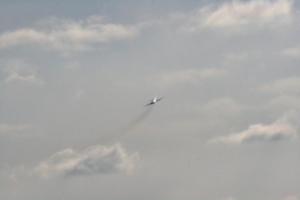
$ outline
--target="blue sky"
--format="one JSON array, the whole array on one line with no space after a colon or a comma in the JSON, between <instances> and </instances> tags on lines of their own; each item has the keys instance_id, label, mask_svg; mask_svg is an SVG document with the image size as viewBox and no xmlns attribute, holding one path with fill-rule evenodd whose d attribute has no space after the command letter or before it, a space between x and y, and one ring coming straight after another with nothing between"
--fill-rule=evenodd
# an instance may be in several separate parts
<instances>
[{"instance_id":1,"label":"blue sky","mask_svg":"<svg viewBox=\"0 0 300 200\"><path fill-rule=\"evenodd\" d=\"M0 198L7 199L125 199L161 199L262 200L300 200L299 153L300 83L299 2L289 0L206 1L153 1L74 1L0 1L0 53L1 57L0 90L1 95L0 142ZM143 107L152 97L165 97L153 107Z\"/></svg>"}]
</instances>

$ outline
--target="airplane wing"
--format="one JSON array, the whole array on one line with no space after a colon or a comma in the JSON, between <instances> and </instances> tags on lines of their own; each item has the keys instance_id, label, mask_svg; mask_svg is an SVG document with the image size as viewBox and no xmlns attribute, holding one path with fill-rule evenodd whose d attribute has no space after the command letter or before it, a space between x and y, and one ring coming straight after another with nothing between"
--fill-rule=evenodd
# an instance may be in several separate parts
<instances>
[{"instance_id":1,"label":"airplane wing","mask_svg":"<svg viewBox=\"0 0 300 200\"><path fill-rule=\"evenodd\" d=\"M160 98L155 101L159 101L163 99L164 98Z\"/></svg>"},{"instance_id":2,"label":"airplane wing","mask_svg":"<svg viewBox=\"0 0 300 200\"><path fill-rule=\"evenodd\" d=\"M154 104L151 102L150 103L145 105L144 107Z\"/></svg>"}]
</instances>

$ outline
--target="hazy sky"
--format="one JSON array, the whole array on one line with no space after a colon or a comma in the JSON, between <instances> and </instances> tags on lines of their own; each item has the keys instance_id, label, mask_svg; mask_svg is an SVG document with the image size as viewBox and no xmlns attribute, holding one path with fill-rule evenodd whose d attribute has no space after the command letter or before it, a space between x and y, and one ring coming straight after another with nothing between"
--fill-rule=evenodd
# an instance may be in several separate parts
<instances>
[{"instance_id":1,"label":"hazy sky","mask_svg":"<svg viewBox=\"0 0 300 200\"><path fill-rule=\"evenodd\" d=\"M162 1L158 0L144 1L70 1L15 1L1 0L0 8L0 199L12 200L80 200L84 199L127 200L255 200L300 200L300 141L298 128L300 117L300 2L289 0L212 0ZM151 107L144 107L152 97L165 97L162 101Z\"/></svg>"}]
</instances>

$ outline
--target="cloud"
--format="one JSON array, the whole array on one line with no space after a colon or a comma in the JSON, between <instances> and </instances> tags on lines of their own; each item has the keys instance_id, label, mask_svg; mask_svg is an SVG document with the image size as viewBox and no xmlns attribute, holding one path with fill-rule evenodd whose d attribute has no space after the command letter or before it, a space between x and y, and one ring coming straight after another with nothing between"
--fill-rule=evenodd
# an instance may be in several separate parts
<instances>
[{"instance_id":1,"label":"cloud","mask_svg":"<svg viewBox=\"0 0 300 200\"><path fill-rule=\"evenodd\" d=\"M235 63L239 63L247 60L249 56L247 53L227 53L226 55L225 53L224 60L225 58L225 63L230 64Z\"/></svg>"},{"instance_id":2,"label":"cloud","mask_svg":"<svg viewBox=\"0 0 300 200\"><path fill-rule=\"evenodd\" d=\"M296 95L299 94L300 90L300 88L298 87L300 84L300 78L298 77L291 77L289 78L277 80L276 81L266 85L262 87L261 91L264 92L282 94L292 94Z\"/></svg>"},{"instance_id":3,"label":"cloud","mask_svg":"<svg viewBox=\"0 0 300 200\"><path fill-rule=\"evenodd\" d=\"M166 87L171 86L175 84L182 83L186 82L195 83L199 82L200 79L208 78L212 78L221 76L225 74L225 70L212 68L208 68L206 69L202 69L200 70L194 69L180 70L171 72L163 73L156 77L157 81L156 81L160 86L164 86Z\"/></svg>"},{"instance_id":4,"label":"cloud","mask_svg":"<svg viewBox=\"0 0 300 200\"><path fill-rule=\"evenodd\" d=\"M85 90L83 89L78 89L75 94L75 98L79 99L82 98L85 92Z\"/></svg>"},{"instance_id":5,"label":"cloud","mask_svg":"<svg viewBox=\"0 0 300 200\"><path fill-rule=\"evenodd\" d=\"M137 26L127 26L118 24L104 23L94 16L83 21L59 20L55 18L39 22L39 24L45 25L37 28L26 28L5 32L0 35L0 48L4 49L11 47L24 45L37 44L46 49L62 51L62 52L79 51L84 51L93 49L93 45L101 43L105 43L117 40L128 39L135 37L140 33Z\"/></svg>"},{"instance_id":6,"label":"cloud","mask_svg":"<svg viewBox=\"0 0 300 200\"><path fill-rule=\"evenodd\" d=\"M36 74L32 74L27 76L22 76L17 73L14 73L12 74L8 77L5 79L4 83L8 83L16 81L21 81L35 83L35 82L39 82L36 77Z\"/></svg>"},{"instance_id":7,"label":"cloud","mask_svg":"<svg viewBox=\"0 0 300 200\"><path fill-rule=\"evenodd\" d=\"M208 103L201 106L200 109L203 114L205 114L205 116L215 118L213 119L220 118L230 118L230 117L239 115L243 110L248 109L248 107L244 105L241 105L238 101L237 103L234 99L226 97L224 97L222 98L214 99Z\"/></svg>"},{"instance_id":8,"label":"cloud","mask_svg":"<svg viewBox=\"0 0 300 200\"><path fill-rule=\"evenodd\" d=\"M282 53L283 55L291 57L298 58L300 57L300 48L298 47L294 47L296 48L291 48L285 49Z\"/></svg>"},{"instance_id":9,"label":"cloud","mask_svg":"<svg viewBox=\"0 0 300 200\"><path fill-rule=\"evenodd\" d=\"M232 197L228 197L230 198L222 199L223 200L234 200L236 199Z\"/></svg>"},{"instance_id":10,"label":"cloud","mask_svg":"<svg viewBox=\"0 0 300 200\"><path fill-rule=\"evenodd\" d=\"M298 197L296 196L289 196L283 199L284 200L298 200Z\"/></svg>"},{"instance_id":11,"label":"cloud","mask_svg":"<svg viewBox=\"0 0 300 200\"><path fill-rule=\"evenodd\" d=\"M279 19L284 19L290 14L292 5L292 1L288 0L279 0L275 1L263 0L254 0L246 2L237 1L233 1L229 3L225 3L215 11L209 11L207 12L202 10L205 14L204 24L210 26L225 26L246 25L252 23L267 23L272 22Z\"/></svg>"},{"instance_id":12,"label":"cloud","mask_svg":"<svg viewBox=\"0 0 300 200\"><path fill-rule=\"evenodd\" d=\"M92 146L80 152L77 152L72 149L66 149L53 155L48 159L40 163L34 170L32 175L36 175L40 176L44 178L51 178L79 176L88 175L101 174L114 173L124 171L128 171L132 169L135 165L138 158L137 152L129 156L119 144L115 144L114 146L108 147L100 145Z\"/></svg>"},{"instance_id":13,"label":"cloud","mask_svg":"<svg viewBox=\"0 0 300 200\"><path fill-rule=\"evenodd\" d=\"M229 143L236 144L247 143L263 141L268 141L289 140L293 139L297 137L297 132L299 115L298 112L289 112L279 119L269 125L259 124L250 125L249 128L241 132L233 134L223 137L218 137L208 141L208 143L220 143L231 144Z\"/></svg>"},{"instance_id":14,"label":"cloud","mask_svg":"<svg viewBox=\"0 0 300 200\"><path fill-rule=\"evenodd\" d=\"M21 60L14 60L8 62L6 68L2 71L7 75L5 79L4 78L4 83L8 84L14 82L24 82L32 84L37 84L41 85L44 83L42 79L39 76L38 78L37 72L33 67Z\"/></svg>"},{"instance_id":15,"label":"cloud","mask_svg":"<svg viewBox=\"0 0 300 200\"><path fill-rule=\"evenodd\" d=\"M4 124L0 124L0 133L4 134L2 133L4 133L16 131L22 131L27 129L31 126L27 125L12 125Z\"/></svg>"},{"instance_id":16,"label":"cloud","mask_svg":"<svg viewBox=\"0 0 300 200\"><path fill-rule=\"evenodd\" d=\"M10 136L15 137L32 137L41 136L42 134L40 129L39 131L39 127L36 126L31 124L11 124L1 123L0 126L0 135Z\"/></svg>"},{"instance_id":17,"label":"cloud","mask_svg":"<svg viewBox=\"0 0 300 200\"><path fill-rule=\"evenodd\" d=\"M275 1L265 0L258 0L244 1L234 0L236 1L227 2L222 4L218 6L212 4L200 9L194 14L188 14L176 13L169 16L174 21L184 21L185 23L183 30L189 32L195 32L207 27L214 28L242 28L251 25L260 26L258 25L277 24L284 23L288 22L291 18L291 14L293 2L292 0L279 0Z\"/></svg>"},{"instance_id":18,"label":"cloud","mask_svg":"<svg viewBox=\"0 0 300 200\"><path fill-rule=\"evenodd\" d=\"M74 61L76 62L71 62L66 64L64 67L66 69L77 69L81 68L81 66L80 62L78 62Z\"/></svg>"}]
</instances>

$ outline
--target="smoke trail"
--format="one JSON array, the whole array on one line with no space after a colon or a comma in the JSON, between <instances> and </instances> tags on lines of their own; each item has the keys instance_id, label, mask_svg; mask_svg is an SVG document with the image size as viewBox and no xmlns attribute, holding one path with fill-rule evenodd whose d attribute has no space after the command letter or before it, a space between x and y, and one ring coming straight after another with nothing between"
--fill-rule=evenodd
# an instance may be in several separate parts
<instances>
[{"instance_id":1,"label":"smoke trail","mask_svg":"<svg viewBox=\"0 0 300 200\"><path fill-rule=\"evenodd\" d=\"M139 116L135 119L130 122L126 125L118 130L117 132L121 132L122 133L127 132L133 129L140 123L144 120L146 119L153 109L153 106L148 107L140 116Z\"/></svg>"},{"instance_id":2,"label":"smoke trail","mask_svg":"<svg viewBox=\"0 0 300 200\"><path fill-rule=\"evenodd\" d=\"M125 135L127 133L132 130L143 121L147 118L152 111L153 110L153 106L148 106L145 111L140 115L122 127L111 133L102 139L111 141L121 137Z\"/></svg>"}]
</instances>

